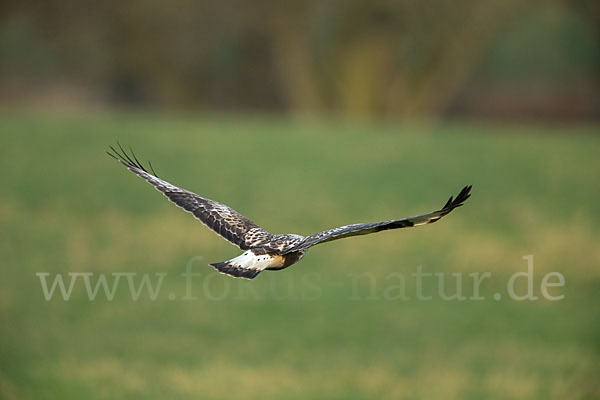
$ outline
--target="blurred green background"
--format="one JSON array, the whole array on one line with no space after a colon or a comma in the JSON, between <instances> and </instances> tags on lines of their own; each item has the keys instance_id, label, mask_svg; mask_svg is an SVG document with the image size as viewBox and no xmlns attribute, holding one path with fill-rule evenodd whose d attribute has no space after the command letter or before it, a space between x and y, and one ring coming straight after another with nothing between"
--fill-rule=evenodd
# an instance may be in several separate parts
<instances>
[{"instance_id":1,"label":"blurred green background","mask_svg":"<svg viewBox=\"0 0 600 400\"><path fill-rule=\"evenodd\" d=\"M73 1L4 2L0 10L0 223L0 399L156 398L192 399L594 399L600 397L600 268L599 49L600 42L597 1L522 2L315 1L284 3L265 1L104 2L91 4ZM115 140L132 145L142 160L150 159L162 179L231 206L273 233L293 232L305 235L339 225L404 217L437 209L465 184L473 184L473 198L439 224L337 241L312 249L300 263L282 272L265 272L250 282L219 275L206 264L228 259L240 253L103 153ZM154 301L145 292L134 301L123 277L111 302L102 291L91 302L80 279L67 302L57 293L47 302L36 273L55 275L82 272L106 275L112 284L112 273L167 274ZM485 300L443 301L433 278L423 288L433 299L417 300L412 275L419 265L425 272L446 274L446 293L456 292L452 274L462 274L464 295L473 295L470 273L492 273L480 288ZM509 277L527 270L526 255L534 256L534 301L516 301L506 296ZM565 299L549 302L539 290L544 275L560 271L566 284L549 292ZM406 277L406 300L386 297L397 272ZM189 263L200 276L193 279L193 300L184 300L186 281L181 275ZM527 290L522 280L516 291Z\"/></svg>"}]
</instances>

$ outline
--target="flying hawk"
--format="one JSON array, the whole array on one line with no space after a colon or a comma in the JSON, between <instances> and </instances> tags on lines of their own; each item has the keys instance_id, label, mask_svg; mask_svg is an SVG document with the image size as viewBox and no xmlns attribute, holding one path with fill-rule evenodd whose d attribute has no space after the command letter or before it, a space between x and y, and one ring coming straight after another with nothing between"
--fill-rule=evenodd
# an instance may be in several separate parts
<instances>
[{"instance_id":1,"label":"flying hawk","mask_svg":"<svg viewBox=\"0 0 600 400\"><path fill-rule=\"evenodd\" d=\"M471 185L465 186L455 198L451 197L440 210L417 216L394 220L374 223L353 224L323 231L306 237L295 234L272 234L264 230L248 219L229 207L178 187L158 178L149 162L151 173L140 163L131 149L129 154L119 145L120 152L111 146L108 154L123 164L131 171L147 181L164 194L176 205L191 213L204 224L228 241L239 247L244 253L239 256L224 262L209 264L221 273L234 277L253 279L264 270L278 270L286 268L299 261L309 248L317 244L352 236L363 235L393 229L417 226L435 222L463 204L470 196Z\"/></svg>"}]
</instances>

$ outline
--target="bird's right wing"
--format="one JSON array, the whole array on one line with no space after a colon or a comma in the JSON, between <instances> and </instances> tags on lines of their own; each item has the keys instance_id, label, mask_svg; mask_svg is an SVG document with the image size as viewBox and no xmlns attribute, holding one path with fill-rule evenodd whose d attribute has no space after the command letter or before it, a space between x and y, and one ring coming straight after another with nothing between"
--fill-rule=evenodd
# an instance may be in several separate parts
<instances>
[{"instance_id":1,"label":"bird's right wing","mask_svg":"<svg viewBox=\"0 0 600 400\"><path fill-rule=\"evenodd\" d=\"M120 152L111 146L108 154L120 162L137 175L144 179L164 194L176 205L191 213L203 223L222 237L245 251L266 241L272 236L254 223L228 206L200 196L171 184L157 177L150 164L152 173L148 172L138 160L130 148L131 156L126 153L119 144Z\"/></svg>"},{"instance_id":2,"label":"bird's right wing","mask_svg":"<svg viewBox=\"0 0 600 400\"><path fill-rule=\"evenodd\" d=\"M470 197L471 185L464 187L460 193L455 198L451 197L448 201L440 210L417 216L395 220L373 223L356 224L344 226L323 231L307 237L296 245L286 250L287 253L306 249L317 244L352 236L363 235L387 230L417 226L435 222L451 212L454 209L463 205L464 201Z\"/></svg>"}]
</instances>

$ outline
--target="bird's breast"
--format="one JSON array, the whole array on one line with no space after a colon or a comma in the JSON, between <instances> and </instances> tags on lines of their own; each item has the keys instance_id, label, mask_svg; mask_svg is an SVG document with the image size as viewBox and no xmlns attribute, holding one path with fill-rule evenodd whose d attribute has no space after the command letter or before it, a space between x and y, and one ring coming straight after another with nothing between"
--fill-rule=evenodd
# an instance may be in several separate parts
<instances>
[{"instance_id":1,"label":"bird's breast","mask_svg":"<svg viewBox=\"0 0 600 400\"><path fill-rule=\"evenodd\" d=\"M271 261L267 269L272 270L278 270L286 268L290 266L300 260L304 254L303 252L294 252L283 255L275 255L271 256Z\"/></svg>"},{"instance_id":2,"label":"bird's breast","mask_svg":"<svg viewBox=\"0 0 600 400\"><path fill-rule=\"evenodd\" d=\"M280 269L284 266L286 261L286 257L281 255L272 255L270 259L269 267L266 269Z\"/></svg>"}]
</instances>

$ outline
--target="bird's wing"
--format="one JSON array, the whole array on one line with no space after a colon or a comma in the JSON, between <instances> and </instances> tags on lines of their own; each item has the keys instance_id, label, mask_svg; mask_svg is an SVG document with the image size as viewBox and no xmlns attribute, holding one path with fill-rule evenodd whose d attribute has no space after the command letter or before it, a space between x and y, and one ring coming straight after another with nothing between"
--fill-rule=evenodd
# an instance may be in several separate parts
<instances>
[{"instance_id":1,"label":"bird's wing","mask_svg":"<svg viewBox=\"0 0 600 400\"><path fill-rule=\"evenodd\" d=\"M356 224L339 227L324 231L318 233L307 237L296 245L286 250L286 253L306 249L317 244L339 239L347 237L374 233L386 230L417 226L435 222L451 212L454 209L463 205L464 201L470 197L471 186L470 185L463 188L456 198L451 197L448 201L440 210L417 216L401 219L375 223Z\"/></svg>"},{"instance_id":2,"label":"bird's wing","mask_svg":"<svg viewBox=\"0 0 600 400\"><path fill-rule=\"evenodd\" d=\"M119 145L119 151L110 146L111 151L106 153L116 159L137 175L144 179L164 194L176 205L191 213L204 224L221 236L241 249L245 250L267 241L271 235L259 227L254 223L234 210L225 205L203 197L173 185L157 177L150 163L151 173L144 168L130 148L131 156Z\"/></svg>"}]
</instances>

